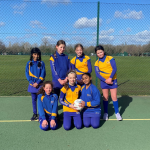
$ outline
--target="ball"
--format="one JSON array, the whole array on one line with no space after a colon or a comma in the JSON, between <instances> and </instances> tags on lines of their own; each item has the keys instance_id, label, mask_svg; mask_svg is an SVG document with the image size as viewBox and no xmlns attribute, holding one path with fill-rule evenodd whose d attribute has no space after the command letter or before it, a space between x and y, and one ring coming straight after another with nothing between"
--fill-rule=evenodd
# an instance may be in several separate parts
<instances>
[{"instance_id":1,"label":"ball","mask_svg":"<svg viewBox=\"0 0 150 150\"><path fill-rule=\"evenodd\" d=\"M76 99L74 102L74 107L75 105L76 109L81 111L82 109L83 108L78 105L84 100L80 99Z\"/></svg>"}]
</instances>

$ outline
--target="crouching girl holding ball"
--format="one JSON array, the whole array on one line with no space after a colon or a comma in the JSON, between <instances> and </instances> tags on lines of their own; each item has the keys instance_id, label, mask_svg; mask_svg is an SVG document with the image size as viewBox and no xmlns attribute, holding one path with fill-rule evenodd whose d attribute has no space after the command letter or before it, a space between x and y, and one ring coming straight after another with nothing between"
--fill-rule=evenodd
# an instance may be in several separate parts
<instances>
[{"instance_id":1,"label":"crouching girl holding ball","mask_svg":"<svg viewBox=\"0 0 150 150\"><path fill-rule=\"evenodd\" d=\"M67 78L68 76L68 81L63 87L61 90L59 102L63 105L63 125L65 130L69 130L71 127L71 121L73 117L74 126L78 129L80 129L82 126L82 122L81 118L80 111L78 111L74 105L74 101L79 98L80 90L81 90L81 86L76 84L76 75L75 71L72 71L72 70L68 73Z\"/></svg>"},{"instance_id":2,"label":"crouching girl holding ball","mask_svg":"<svg viewBox=\"0 0 150 150\"><path fill-rule=\"evenodd\" d=\"M81 97L80 97L83 101L81 103L81 107L84 107L83 112L83 123L85 127L89 127L92 126L94 128L98 128L100 124L101 109L100 104L100 93L96 86L92 84L91 80L92 80L91 74L89 73L85 73L82 75L82 79L85 85L83 87L82 85L81 93Z\"/></svg>"}]
</instances>

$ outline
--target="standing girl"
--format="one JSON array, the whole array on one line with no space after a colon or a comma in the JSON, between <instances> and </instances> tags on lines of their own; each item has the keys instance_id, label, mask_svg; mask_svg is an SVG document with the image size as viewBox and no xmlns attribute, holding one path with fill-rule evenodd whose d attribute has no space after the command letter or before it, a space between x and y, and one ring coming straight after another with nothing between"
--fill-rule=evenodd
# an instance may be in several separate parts
<instances>
[{"instance_id":1,"label":"standing girl","mask_svg":"<svg viewBox=\"0 0 150 150\"><path fill-rule=\"evenodd\" d=\"M71 63L71 68L76 70L77 78L77 82L79 85L83 85L84 84L82 80L82 74L85 73L90 73L92 72L92 68L90 58L86 55L83 53L83 49L84 49L82 45L80 44L76 44L75 46L75 50L76 56L70 61Z\"/></svg>"},{"instance_id":2,"label":"standing girl","mask_svg":"<svg viewBox=\"0 0 150 150\"><path fill-rule=\"evenodd\" d=\"M82 87L81 92L81 96L80 98L84 101L81 103L81 107L84 107L83 112L83 123L85 127L89 127L92 126L94 128L98 128L100 124L101 109L100 106L100 93L96 86L92 84L91 80L92 80L91 74L87 73L85 73L82 75L82 79L85 85Z\"/></svg>"},{"instance_id":3,"label":"standing girl","mask_svg":"<svg viewBox=\"0 0 150 150\"><path fill-rule=\"evenodd\" d=\"M58 96L59 98L60 90L67 81L66 74L69 70L70 66L70 61L67 55L64 54L65 49L66 45L65 41L61 40L59 40L56 45L56 51L52 56L51 54L50 61L50 65L52 73L52 80L54 87L54 91Z\"/></svg>"},{"instance_id":4,"label":"standing girl","mask_svg":"<svg viewBox=\"0 0 150 150\"><path fill-rule=\"evenodd\" d=\"M55 130L57 128L57 124L56 117L57 113L58 97L56 94L52 93L53 87L53 86L52 82L48 81L46 81L40 89L38 93L39 94L38 97L38 109L39 115L40 129L47 131L49 127L53 130Z\"/></svg>"},{"instance_id":5,"label":"standing girl","mask_svg":"<svg viewBox=\"0 0 150 150\"><path fill-rule=\"evenodd\" d=\"M32 120L36 120L38 119L37 108L37 94L35 94L39 91L40 87L40 84L44 81L45 75L46 77L45 65L43 61L41 61L41 51L37 48L36 47L31 50L30 61L28 61L26 67L25 71L26 77L29 82L28 91L29 92L31 93L32 101L33 113L33 117L32 115L31 122Z\"/></svg>"},{"instance_id":6,"label":"standing girl","mask_svg":"<svg viewBox=\"0 0 150 150\"><path fill-rule=\"evenodd\" d=\"M98 57L98 59L95 63L95 69L96 75L100 80L102 82L100 82L103 94L103 100L104 114L103 118L104 120L108 120L108 104L109 90L110 88L111 98L112 98L115 111L115 113L117 120L122 120L122 116L121 118L118 107L117 90L118 85L117 84L117 77L116 73L117 69L115 59L112 57L105 54L103 46L99 45L100 46L96 46L95 51Z\"/></svg>"},{"instance_id":7,"label":"standing girl","mask_svg":"<svg viewBox=\"0 0 150 150\"><path fill-rule=\"evenodd\" d=\"M76 82L76 75L75 71L70 71L67 76L68 78L68 84L67 82L61 90L60 98L59 101L63 106L63 125L65 130L69 130L71 127L71 121L73 117L75 127L78 129L81 129L82 125L82 122L80 113L74 106L74 101L79 98L79 94L81 89L80 85L77 85Z\"/></svg>"}]
</instances>

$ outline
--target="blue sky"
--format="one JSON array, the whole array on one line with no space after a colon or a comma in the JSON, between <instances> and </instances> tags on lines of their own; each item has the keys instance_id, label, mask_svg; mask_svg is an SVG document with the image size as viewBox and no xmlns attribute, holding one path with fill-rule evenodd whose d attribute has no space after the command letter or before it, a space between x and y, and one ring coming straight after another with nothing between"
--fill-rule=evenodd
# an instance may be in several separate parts
<instances>
[{"instance_id":1,"label":"blue sky","mask_svg":"<svg viewBox=\"0 0 150 150\"><path fill-rule=\"evenodd\" d=\"M45 0L32 1L24 0L2 1L0 3L1 10L0 13L0 40L4 42L8 46L8 42L15 43L23 43L27 42L33 45L39 46L43 41L47 41L50 44L56 44L57 40L64 39L68 45L71 44L81 43L85 46L96 45L97 19L97 0L81 0L83 1L75 0L64 0L60 1L56 0L49 1ZM150 1L146 0L128 0L124 1L116 0L107 0L103 1L100 1L100 11L99 42L101 44L112 44L116 45L121 44L138 44L142 45L148 43L150 40L150 23L149 19L150 11Z\"/></svg>"}]
</instances>

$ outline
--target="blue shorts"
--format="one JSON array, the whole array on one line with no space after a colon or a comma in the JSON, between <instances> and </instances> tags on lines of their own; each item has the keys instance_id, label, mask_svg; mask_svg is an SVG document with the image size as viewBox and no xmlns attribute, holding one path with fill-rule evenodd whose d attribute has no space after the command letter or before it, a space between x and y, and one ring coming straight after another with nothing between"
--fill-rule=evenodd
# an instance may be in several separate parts
<instances>
[{"instance_id":1,"label":"blue shorts","mask_svg":"<svg viewBox=\"0 0 150 150\"><path fill-rule=\"evenodd\" d=\"M103 81L100 82L101 88L104 89L113 89L118 87L117 80L117 79L113 80L112 79L113 84L108 84Z\"/></svg>"},{"instance_id":2,"label":"blue shorts","mask_svg":"<svg viewBox=\"0 0 150 150\"><path fill-rule=\"evenodd\" d=\"M38 88L36 88L34 87L29 84L28 88L28 92L33 93L38 93L38 92L41 87L40 85Z\"/></svg>"}]
</instances>

